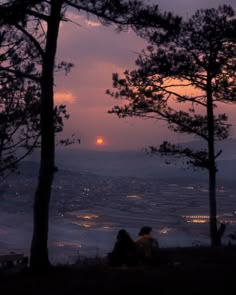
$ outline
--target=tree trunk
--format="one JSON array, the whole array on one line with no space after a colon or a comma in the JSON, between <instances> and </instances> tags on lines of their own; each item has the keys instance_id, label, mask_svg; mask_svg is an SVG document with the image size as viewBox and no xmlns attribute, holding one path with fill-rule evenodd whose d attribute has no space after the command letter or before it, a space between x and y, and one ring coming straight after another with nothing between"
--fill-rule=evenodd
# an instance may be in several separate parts
<instances>
[{"instance_id":1,"label":"tree trunk","mask_svg":"<svg viewBox=\"0 0 236 295\"><path fill-rule=\"evenodd\" d=\"M216 196L216 170L217 172L215 158L214 125L214 119L213 104L212 93L211 80L208 74L207 85L207 106L208 128L208 149L209 161L208 165L209 181L209 212L210 210L209 219L211 246L216 247L221 245L221 238L218 234L217 223L217 219Z\"/></svg>"},{"instance_id":2,"label":"tree trunk","mask_svg":"<svg viewBox=\"0 0 236 295\"><path fill-rule=\"evenodd\" d=\"M218 233L217 224L217 218L216 199L216 174L215 167L213 167L209 169L209 200L210 218L209 217L210 228L211 246L214 247L221 246L221 237Z\"/></svg>"},{"instance_id":3,"label":"tree trunk","mask_svg":"<svg viewBox=\"0 0 236 295\"><path fill-rule=\"evenodd\" d=\"M51 192L51 187L55 171L55 148L54 115L53 89L54 85L54 68L57 45L57 41L61 16L62 0L51 0L51 12L47 24L48 26L47 31L45 53L43 58L41 82L41 154L39 175L38 184L35 195L34 206L33 235L31 244L30 267L35 270L44 270L50 266L48 254L48 229L49 207Z\"/></svg>"}]
</instances>

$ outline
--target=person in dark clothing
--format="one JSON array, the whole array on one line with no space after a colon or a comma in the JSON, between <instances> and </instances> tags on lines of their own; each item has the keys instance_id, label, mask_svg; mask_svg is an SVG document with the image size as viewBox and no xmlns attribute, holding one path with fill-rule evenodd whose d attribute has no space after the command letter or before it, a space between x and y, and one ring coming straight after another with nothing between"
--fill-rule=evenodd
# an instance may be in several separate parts
<instances>
[{"instance_id":1,"label":"person in dark clothing","mask_svg":"<svg viewBox=\"0 0 236 295\"><path fill-rule=\"evenodd\" d=\"M121 265L133 266L137 264L137 260L136 245L134 241L132 239L129 234L125 229L120 229L117 235L117 239L113 249L112 252L108 254L108 258L110 266L123 266Z\"/></svg>"}]
</instances>

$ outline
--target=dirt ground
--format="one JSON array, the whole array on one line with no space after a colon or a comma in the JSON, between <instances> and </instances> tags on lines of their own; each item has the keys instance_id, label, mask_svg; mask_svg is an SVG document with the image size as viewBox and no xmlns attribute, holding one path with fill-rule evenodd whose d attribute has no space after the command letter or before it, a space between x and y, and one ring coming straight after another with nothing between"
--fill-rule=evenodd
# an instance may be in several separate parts
<instances>
[{"instance_id":1,"label":"dirt ground","mask_svg":"<svg viewBox=\"0 0 236 295\"><path fill-rule=\"evenodd\" d=\"M0 294L44 295L65 294L67 295L94 294L117 294L121 295L126 294L167 294L170 292L177 292L183 294L235 294L236 276L236 247L226 247L217 249L203 248L184 248L162 249L162 255L170 259L171 263L158 265L154 267L143 266L131 267L109 267L104 259L88 259L73 265L61 265L55 266L50 272L38 274L32 273L27 269L17 272L0 273Z\"/></svg>"}]
</instances>

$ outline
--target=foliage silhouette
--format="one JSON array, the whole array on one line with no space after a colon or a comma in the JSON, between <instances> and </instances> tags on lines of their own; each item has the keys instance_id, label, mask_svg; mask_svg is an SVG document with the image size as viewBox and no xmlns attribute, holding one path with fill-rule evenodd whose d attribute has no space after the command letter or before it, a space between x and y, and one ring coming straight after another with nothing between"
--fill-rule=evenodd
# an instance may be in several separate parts
<instances>
[{"instance_id":1,"label":"foliage silhouette","mask_svg":"<svg viewBox=\"0 0 236 295\"><path fill-rule=\"evenodd\" d=\"M35 51L34 44L29 40L23 25L19 30L19 26L14 26L8 23L0 25L0 44L1 48L0 59L0 78L1 82L0 95L0 123L0 173L2 180L18 168L18 163L34 150L34 148L40 146L40 97L41 93L40 80L40 73L41 61L40 52ZM54 118L55 132L58 133L62 131L63 127L63 118L68 118L65 107L62 105L54 108ZM32 30L36 36L37 25Z\"/></svg>"}]
</instances>

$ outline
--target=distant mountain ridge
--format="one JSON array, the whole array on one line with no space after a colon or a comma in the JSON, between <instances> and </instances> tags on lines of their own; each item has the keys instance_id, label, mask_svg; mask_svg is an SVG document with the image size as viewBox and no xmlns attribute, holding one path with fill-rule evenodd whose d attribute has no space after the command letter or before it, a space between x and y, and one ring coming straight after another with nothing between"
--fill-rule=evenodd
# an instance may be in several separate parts
<instances>
[{"instance_id":1,"label":"distant mountain ridge","mask_svg":"<svg viewBox=\"0 0 236 295\"><path fill-rule=\"evenodd\" d=\"M76 149L69 148L67 149L58 149L56 152L56 164L60 170L68 170L76 172L86 172L100 175L113 176L126 176L143 177L166 178L188 178L207 179L207 170L198 170L194 171L192 167L184 167L181 162L176 164L171 158L158 155L151 155L142 150L136 151L100 151ZM216 144L216 149L222 149L222 155L219 157L217 162L219 171L217 175L218 178L229 179L235 179L236 155L236 139L229 139ZM197 148L202 147L202 142L196 141L184 143L185 146ZM36 164L30 163L28 168L29 172L28 173L38 174L38 170L35 166ZM33 162L39 162L39 157L35 154L29 159ZM167 159L170 165L165 164ZM26 161L24 165L26 170L27 163ZM33 168L29 167L33 164Z\"/></svg>"}]
</instances>

